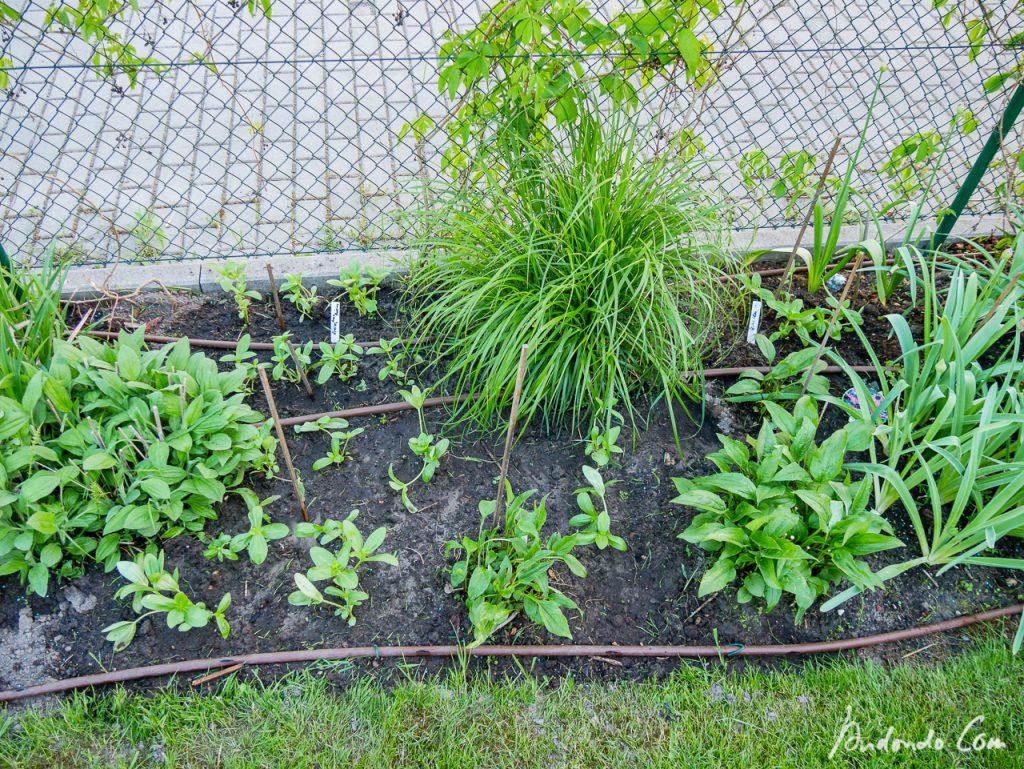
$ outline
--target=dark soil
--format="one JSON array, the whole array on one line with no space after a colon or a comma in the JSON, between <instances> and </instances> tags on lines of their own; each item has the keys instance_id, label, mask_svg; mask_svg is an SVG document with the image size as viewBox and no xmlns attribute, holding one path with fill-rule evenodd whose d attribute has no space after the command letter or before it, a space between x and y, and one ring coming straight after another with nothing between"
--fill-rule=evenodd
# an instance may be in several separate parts
<instances>
[{"instance_id":1,"label":"dark soil","mask_svg":"<svg viewBox=\"0 0 1024 769\"><path fill-rule=\"evenodd\" d=\"M362 585L372 599L358 610L354 628L329 612L288 605L294 573L308 568L310 541L291 537L272 543L265 564L206 561L201 542L183 536L165 543L167 565L180 569L185 592L212 605L227 591L232 592L231 636L223 641L212 627L183 634L147 619L131 647L115 655L100 629L133 616L129 605L113 600L120 578L95 569L45 599L27 598L15 580L5 577L0 605L0 688L172 660L309 647L399 644L450 644L472 637L460 596L447 591L445 542L477 531L477 501L495 496L499 439L456 438L431 485L416 484L410 495L421 511L409 515L388 485L389 463L400 478L413 478L419 467L406 442L419 431L413 412L391 416L359 420L366 432L352 442L353 458L343 466L314 473L312 463L328 451L326 435L288 433L290 449L304 481L312 519L342 518L358 507L362 532L387 525L386 550L397 554L400 566L367 569ZM649 425L606 476L618 481L609 494L614 530L628 541L628 552L583 550L580 557L590 573L585 580L559 572L555 581L582 609L569 617L575 643L662 644L744 644L797 642L866 635L921 624L1020 600L1024 593L1012 573L975 567L954 569L939 577L918 568L889 583L886 590L863 596L830 613L811 610L797 627L785 602L769 614L755 605L737 606L728 590L707 600L697 597L697 585L706 563L701 551L677 539L694 512L671 504L674 476L707 474L712 468L704 455L718 448L717 431L741 438L758 420L753 409L720 400L728 381L711 381L705 406L677 412L680 430L678 446L663 403L653 410ZM535 489L548 496L548 530L568 532L585 457L582 443L566 435L550 437L533 426L514 449L509 477L516 490ZM228 299L178 297L174 304L159 298L135 320L149 321L154 333L234 340L243 330ZM275 396L282 417L358 405L400 400L395 383L378 381L379 356L366 356L354 384L328 383L311 402L299 386L276 382ZM653 658L616 664L600 660L540 660L531 667L537 674L613 677L663 674L681 663ZM862 655L890 662L938 640L916 658L940 657L966 640L963 633L867 650ZM874 305L866 280L852 292L883 360L894 355L881 315L894 310ZM275 521L295 522L300 515L282 466L281 479L251 479L259 496L281 495L268 509ZM359 318L346 302L341 327L365 342L394 335L389 323ZM493 643L558 643L558 639L519 619L494 636ZM209 533L247 529L243 506L231 495ZM255 340L267 340L279 331L269 303L254 307L249 332ZM296 339L327 337L322 306L315 321L301 323L289 304L286 319ZM893 522L908 548L875 557L873 567L907 559L915 545L908 524L897 515ZM738 345L721 365L764 365L754 347ZM379 297L382 314L394 319L398 293L386 291ZM1017 557L1024 555L1020 540L1005 538L1000 552ZM852 362L862 362L855 343L844 341L840 350ZM445 412L427 411L431 430L441 430ZM513 671L514 662L493 662L493 669ZM264 399L256 393L252 405L265 411Z\"/></svg>"}]
</instances>

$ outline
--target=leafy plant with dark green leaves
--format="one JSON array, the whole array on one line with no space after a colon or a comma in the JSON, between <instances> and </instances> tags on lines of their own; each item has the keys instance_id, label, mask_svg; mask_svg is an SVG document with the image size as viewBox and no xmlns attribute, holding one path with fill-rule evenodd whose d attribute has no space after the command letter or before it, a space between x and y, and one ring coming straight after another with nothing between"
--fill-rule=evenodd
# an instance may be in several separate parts
<instances>
[{"instance_id":1,"label":"leafy plant with dark green leaves","mask_svg":"<svg viewBox=\"0 0 1024 769\"><path fill-rule=\"evenodd\" d=\"M701 511L679 537L716 555L715 560L701 578L699 596L717 592L741 579L736 601L744 603L761 598L770 612L787 592L795 598L797 623L816 600L845 578L862 590L881 586L882 580L860 559L869 554L901 546L887 520L870 508L872 486L869 477L853 482L843 463L847 450L863 450L870 441L871 430L862 420L836 431L819 445L814 441L819 422L819 406L808 395L795 402L791 412L770 401L764 404L772 417L764 421L756 439L748 439L753 455L744 443L719 434L722 449L708 456L720 472L692 479L674 478L680 495L672 501Z\"/></svg>"},{"instance_id":2,"label":"leafy plant with dark green leaves","mask_svg":"<svg viewBox=\"0 0 1024 769\"><path fill-rule=\"evenodd\" d=\"M199 532L217 515L214 506L254 468L273 468L276 440L270 436L271 425L243 401L244 371L219 372L215 362L201 353L191 353L187 339L151 351L145 348L142 328L133 334L121 334L111 346L80 335L72 344L56 338L50 361L21 361L20 368L10 367L0 383L0 440L5 448L0 461L0 575L17 574L32 593L47 595L51 572L63 579L81 574L85 561L95 560L113 570L125 543ZM8 361L24 348L10 343L10 335L2 356Z\"/></svg>"},{"instance_id":3,"label":"leafy plant with dark green leaves","mask_svg":"<svg viewBox=\"0 0 1024 769\"><path fill-rule=\"evenodd\" d=\"M562 564L579 577L586 577L586 569L571 552L580 543L575 535L565 536L554 532L545 541L540 534L547 517L546 496L530 508L525 504L537 491L532 490L513 496L510 484L507 488L506 522L503 530L485 528L484 524L495 512L496 504L493 499L479 502L481 522L477 540L464 536L461 541L448 541L445 552L461 552L462 557L452 567L450 581L452 588L465 590L466 602L474 634L473 647L482 643L521 612L559 637L572 638L563 609L578 609L576 603L551 584L549 571Z\"/></svg>"},{"instance_id":4,"label":"leafy plant with dark green leaves","mask_svg":"<svg viewBox=\"0 0 1024 769\"><path fill-rule=\"evenodd\" d=\"M349 383L358 373L358 363L364 351L362 347L356 343L353 334L347 334L332 345L327 342L319 342L320 358L316 366L318 370L317 379L318 384L326 384L333 376L337 376L340 381Z\"/></svg>"},{"instance_id":5,"label":"leafy plant with dark green leaves","mask_svg":"<svg viewBox=\"0 0 1024 769\"><path fill-rule=\"evenodd\" d=\"M359 589L359 571L365 564L376 563L398 566L398 560L394 554L378 552L386 537L387 529L380 526L364 539L354 521L358 516L358 510L353 510L345 520L340 522L329 519L322 524L302 523L296 525L295 532L299 538L319 538L319 546L311 547L310 556L314 564L305 574L298 573L293 576L297 589L287 597L290 605L309 606L324 604L334 607L335 614L346 620L350 626L356 624L355 610L370 597L367 593ZM340 549L334 552L323 546L340 539ZM318 581L331 583L322 590L317 586Z\"/></svg>"},{"instance_id":6,"label":"leafy plant with dark green leaves","mask_svg":"<svg viewBox=\"0 0 1024 769\"><path fill-rule=\"evenodd\" d=\"M655 391L674 401L700 393L701 355L712 347L731 317L736 294L723 279L735 263L725 247L719 207L709 199L707 186L694 182L693 167L667 156L647 160L639 150L644 137L630 116L586 117L542 149L504 138L494 150L507 160L508 174L488 169L479 183L445 188L420 212L413 225L419 258L410 265L407 335L424 341L432 359L448 366L443 379L454 395L473 395L456 410L456 417L490 427L511 400L521 346L529 343L530 353L519 419L524 428L539 413L550 426L591 424L601 404L615 398L635 418L633 400L641 391Z\"/></svg>"},{"instance_id":7,"label":"leafy plant with dark green leaves","mask_svg":"<svg viewBox=\"0 0 1024 769\"><path fill-rule=\"evenodd\" d=\"M119 588L115 595L118 600L131 597L133 611L140 616L133 620L121 621L102 628L107 640L114 643L114 651L122 651L134 640L139 622L150 616L158 614L166 614L167 627L184 632L204 627L213 619L222 637L227 638L230 632L230 626L224 615L231 603L231 593L225 593L214 610L209 610L204 602L194 602L180 589L178 569L171 573L164 568L164 552L151 547L131 561L121 561L116 564L117 570L129 583Z\"/></svg>"},{"instance_id":8,"label":"leafy plant with dark green leaves","mask_svg":"<svg viewBox=\"0 0 1024 769\"><path fill-rule=\"evenodd\" d=\"M753 369L744 370L735 383L726 390L725 399L735 403L754 402L763 407L766 401L784 401L795 400L805 393L819 397L829 394L830 382L822 372L828 366L816 347L807 347L793 352L778 360L774 344L765 335L757 334L754 340L771 367L766 374Z\"/></svg>"}]
</instances>

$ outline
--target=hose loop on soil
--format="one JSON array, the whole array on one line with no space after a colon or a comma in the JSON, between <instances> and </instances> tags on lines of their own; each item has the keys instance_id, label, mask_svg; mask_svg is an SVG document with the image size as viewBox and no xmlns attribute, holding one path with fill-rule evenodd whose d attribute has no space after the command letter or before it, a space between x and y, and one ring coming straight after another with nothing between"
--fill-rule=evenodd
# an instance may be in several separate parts
<instances>
[{"instance_id":1,"label":"hose loop on soil","mask_svg":"<svg viewBox=\"0 0 1024 769\"><path fill-rule=\"evenodd\" d=\"M347 409L289 417L279 420L283 426L292 426L314 421L323 417L349 419L412 410L412 406L405 401L354 407ZM738 376L747 370L767 374L771 369L766 366L746 366L742 367L719 368L707 369L701 372L704 378L716 378ZM464 394L457 396L445 396L429 398L421 405L425 408L460 403L475 396ZM860 373L871 373L877 370L871 365L856 365L849 368ZM820 369L821 374L835 374L842 373L842 369L837 366L827 366Z\"/></svg>"},{"instance_id":2,"label":"hose loop on soil","mask_svg":"<svg viewBox=\"0 0 1024 769\"><path fill-rule=\"evenodd\" d=\"M589 657L628 658L641 657L680 658L721 657L722 646L521 645L484 645L469 649L460 645L424 646L375 646L369 647L349 647L256 653L242 656L187 660L82 676L0 692L0 703L83 688L178 674L209 671L234 665L275 665L366 657L383 658L455 658L465 654L480 657ZM790 644L746 645L740 643L726 644L738 647L727 657L772 656L829 653L880 645L956 629L1021 613L1024 609L1024 604L1015 604L925 625L856 638Z\"/></svg>"}]
</instances>

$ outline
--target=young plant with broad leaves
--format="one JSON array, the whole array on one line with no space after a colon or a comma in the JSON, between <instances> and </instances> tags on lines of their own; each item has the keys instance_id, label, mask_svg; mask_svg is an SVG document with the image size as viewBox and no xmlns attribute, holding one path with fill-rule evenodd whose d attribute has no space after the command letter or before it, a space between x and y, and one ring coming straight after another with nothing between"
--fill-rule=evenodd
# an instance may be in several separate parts
<instances>
[{"instance_id":1,"label":"young plant with broad leaves","mask_svg":"<svg viewBox=\"0 0 1024 769\"><path fill-rule=\"evenodd\" d=\"M312 318L318 299L316 286L308 287L303 283L305 273L295 273L287 275L283 282L281 292L285 299L293 304L299 314L300 324L303 320Z\"/></svg>"},{"instance_id":2,"label":"young plant with broad leaves","mask_svg":"<svg viewBox=\"0 0 1024 769\"><path fill-rule=\"evenodd\" d=\"M760 405L762 412L766 401L782 402L795 400L805 394L820 397L828 395L830 387L829 380L822 372L828 366L817 347L807 347L793 352L778 360L775 347L768 337L758 334L754 340L771 368L765 373L752 369L744 370L733 385L725 391L725 400L736 403L752 402Z\"/></svg>"},{"instance_id":3,"label":"young plant with broad leaves","mask_svg":"<svg viewBox=\"0 0 1024 769\"><path fill-rule=\"evenodd\" d=\"M299 345L289 344L291 337L290 331L272 337L273 350L271 375L274 381L282 380L296 384L302 381L300 370L308 370L312 362L312 353L314 344L311 340Z\"/></svg>"},{"instance_id":4,"label":"young plant with broad leaves","mask_svg":"<svg viewBox=\"0 0 1024 769\"><path fill-rule=\"evenodd\" d=\"M372 316L377 313L377 303L376 298L384 273L380 271L354 266L342 272L339 278L328 280L328 285L341 288L345 293L361 317Z\"/></svg>"},{"instance_id":5,"label":"young plant with broad leaves","mask_svg":"<svg viewBox=\"0 0 1024 769\"><path fill-rule=\"evenodd\" d=\"M570 519L570 525L581 529L574 535L580 544L595 544L600 551L610 546L615 550L625 551L627 547L625 540L621 537L611 533L611 518L607 503L607 489L617 481L604 481L598 469L584 465L582 471L585 478L590 485L576 489L576 501L581 512ZM595 504L595 500L599 503L601 509Z\"/></svg>"},{"instance_id":6,"label":"young plant with broad leaves","mask_svg":"<svg viewBox=\"0 0 1024 769\"><path fill-rule=\"evenodd\" d=\"M495 514L496 504L493 499L479 502L480 527L477 539L465 536L459 541L448 541L445 552L458 552L461 558L451 568L450 583L452 588L465 591L465 599L474 634L473 647L483 643L521 612L556 636L573 638L564 611L578 609L577 604L552 584L550 572L562 565L578 577L586 577L586 569L572 552L580 543L576 535L564 536L554 532L545 540L540 533L547 519L546 496L528 507L527 502L537 491L531 490L515 496L508 484L504 529L488 528L485 522Z\"/></svg>"},{"instance_id":7,"label":"young plant with broad leaves","mask_svg":"<svg viewBox=\"0 0 1024 769\"><path fill-rule=\"evenodd\" d=\"M410 390L399 391L405 401L416 410L420 429L419 435L409 439L408 444L413 454L420 458L422 464L419 473L407 483L396 476L393 465L389 465L389 486L400 493L403 506L412 514L418 511L409 496L409 488L417 482L430 483L442 459L448 451L450 441L446 438L438 438L428 432L423 409L427 395L417 386L413 385Z\"/></svg>"},{"instance_id":8,"label":"young plant with broad leaves","mask_svg":"<svg viewBox=\"0 0 1024 769\"><path fill-rule=\"evenodd\" d=\"M164 565L164 552L149 548L130 561L121 561L116 564L117 570L128 583L119 588L115 595L117 599L132 598L132 610L139 615L136 619L117 622L104 628L107 640L114 643L114 651L122 651L134 640L139 622L151 616L164 613L169 628L185 632L207 626L212 619L224 639L230 634L230 626L224 615L231 603L231 593L225 593L215 609L211 610L202 602L195 602L180 590L178 569L168 573Z\"/></svg>"},{"instance_id":9,"label":"young plant with broad leaves","mask_svg":"<svg viewBox=\"0 0 1024 769\"><path fill-rule=\"evenodd\" d=\"M319 342L320 358L316 366L318 371L316 382L322 386L335 376L342 382L350 382L358 373L358 363L364 352L363 348L355 342L353 334L347 334L332 345L327 342Z\"/></svg>"},{"instance_id":10,"label":"young plant with broad leaves","mask_svg":"<svg viewBox=\"0 0 1024 769\"><path fill-rule=\"evenodd\" d=\"M889 523L870 507L872 487L869 477L854 481L844 464L847 451L865 450L872 437L870 423L859 420L833 433L819 445L814 439L819 427L819 407L810 396L798 399L790 412L772 401L764 403L771 417L765 419L758 435L746 444L719 434L722 449L708 456L720 472L692 479L674 478L679 494L672 502L701 511L679 537L711 553L713 560L700 581L699 597L721 591L739 580L738 603L761 599L770 612L788 593L795 599L797 623L820 596L827 594L834 585L846 579L860 589L880 588L883 580L863 560L864 556L901 546Z\"/></svg>"},{"instance_id":11,"label":"young plant with broad leaves","mask_svg":"<svg viewBox=\"0 0 1024 769\"><path fill-rule=\"evenodd\" d=\"M262 295L253 289L249 289L247 285L246 268L244 262L228 263L220 268L214 268L218 276L218 283L222 290L230 294L235 302L239 319L248 326L250 308L253 301L262 301Z\"/></svg>"},{"instance_id":12,"label":"young plant with broad leaves","mask_svg":"<svg viewBox=\"0 0 1024 769\"><path fill-rule=\"evenodd\" d=\"M328 605L351 626L356 624L355 610L370 597L360 588L360 570L368 564L379 563L397 567L399 562L394 554L377 552L383 545L387 532L386 527L379 527L364 539L355 522L359 510L353 510L346 519L340 522L328 518L323 524L301 523L295 526L295 535L301 538L318 538L320 545L310 548L310 557L314 565L304 573L295 573L294 578L297 589L287 597L290 604L298 606ZM339 540L340 546L336 551L328 550L325 546ZM328 583L326 587L316 585L324 582Z\"/></svg>"},{"instance_id":13,"label":"young plant with broad leaves","mask_svg":"<svg viewBox=\"0 0 1024 769\"><path fill-rule=\"evenodd\" d=\"M145 349L142 328L107 345L81 335L72 343L52 339L49 359L24 359L23 330L5 327L0 353L0 440L6 448L0 466L0 575L17 574L33 594L46 595L52 574L63 579L80 575L87 562L100 562L110 571L120 559L122 547L139 540L166 539L181 533L198 534L216 515L215 507L230 489L241 485L248 470L273 468L276 441L270 434L271 425L244 402L244 371L220 372L212 359L190 350L187 338L155 350Z\"/></svg>"}]
</instances>

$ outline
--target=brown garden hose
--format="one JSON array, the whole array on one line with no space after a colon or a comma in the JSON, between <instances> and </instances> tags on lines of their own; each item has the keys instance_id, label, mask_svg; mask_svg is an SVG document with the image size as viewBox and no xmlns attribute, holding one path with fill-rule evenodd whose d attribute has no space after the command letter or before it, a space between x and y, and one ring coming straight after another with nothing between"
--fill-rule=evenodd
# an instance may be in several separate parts
<instances>
[{"instance_id":1,"label":"brown garden hose","mask_svg":"<svg viewBox=\"0 0 1024 769\"><path fill-rule=\"evenodd\" d=\"M213 349L235 350L238 345L237 341L194 338L188 337L189 345L193 347ZM182 337L177 337L149 334L144 334L144 342L156 344L168 344L178 342ZM121 332L89 331L87 335L108 340L116 340ZM274 351L274 345L269 342L250 342L249 349L256 351ZM378 340L368 342L355 342L356 346L365 347L378 344ZM419 340L412 340L409 344L416 344Z\"/></svg>"},{"instance_id":2,"label":"brown garden hose","mask_svg":"<svg viewBox=\"0 0 1024 769\"><path fill-rule=\"evenodd\" d=\"M921 626L857 638L789 644L749 645L734 643L715 646L559 645L485 645L470 649L456 645L426 646L371 646L297 650L249 654L233 657L194 659L76 677L0 692L0 703L83 688L178 674L202 672L240 665L257 666L359 658L454 658L464 654L476 657L520 657L687 658L779 656L826 653L877 646L956 629L1021 613L1024 604L1016 604Z\"/></svg>"},{"instance_id":3,"label":"brown garden hose","mask_svg":"<svg viewBox=\"0 0 1024 769\"><path fill-rule=\"evenodd\" d=\"M348 419L400 412L414 409L407 403L403 401L380 404L354 407L347 409L294 416L280 420L283 426L291 426L313 421L324 417ZM770 372L770 367L762 366L747 366L743 367L717 368L707 369L700 373L706 378L714 378L738 376L745 371L764 373ZM473 396L464 394L457 396L444 396L425 399L423 408L460 403ZM833 374L842 373L842 369L837 366L827 366L819 370L824 374ZM876 371L875 367L868 365L850 366L855 371L863 373Z\"/></svg>"}]
</instances>

